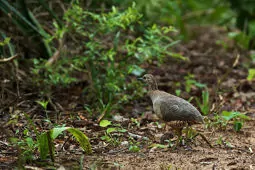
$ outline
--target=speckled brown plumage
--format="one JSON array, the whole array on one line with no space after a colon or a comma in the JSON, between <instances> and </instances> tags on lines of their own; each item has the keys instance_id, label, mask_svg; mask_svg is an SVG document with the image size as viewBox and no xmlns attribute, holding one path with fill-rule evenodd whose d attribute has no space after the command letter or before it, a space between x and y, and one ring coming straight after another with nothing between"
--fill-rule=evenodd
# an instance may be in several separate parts
<instances>
[{"instance_id":1,"label":"speckled brown plumage","mask_svg":"<svg viewBox=\"0 0 255 170\"><path fill-rule=\"evenodd\" d=\"M188 126L197 123L203 123L203 118L199 111L191 104L187 101L179 97L170 94L160 90L158 90L158 87L157 82L153 75L149 74L145 74L142 79L148 84L148 94L150 97L152 101L153 105L153 109L157 116L164 121L170 126L172 127L178 136L179 139L180 139L182 133L182 129L186 126ZM177 141L179 144L179 140Z\"/></svg>"},{"instance_id":2,"label":"speckled brown plumage","mask_svg":"<svg viewBox=\"0 0 255 170\"><path fill-rule=\"evenodd\" d=\"M170 94L163 91L158 90L158 87L157 82L153 75L149 74L145 74L142 79L148 84L148 93L152 101L153 105L153 109L157 116L161 119L165 121L168 125L172 127L178 136L177 145L179 144L182 133L182 129L186 126L186 127L196 123L204 123L203 118L199 111L191 104L187 101L179 97ZM198 135L202 137L202 138L211 148L213 147L211 144L203 134L198 132L196 136ZM186 131L186 135L187 133L189 131ZM161 137L164 138L164 136Z\"/></svg>"},{"instance_id":3,"label":"speckled brown plumage","mask_svg":"<svg viewBox=\"0 0 255 170\"><path fill-rule=\"evenodd\" d=\"M148 94L150 97L152 101L153 105L153 109L157 116L161 119L167 122L174 121L186 122L190 124L196 123L203 122L203 118L198 110L191 104L187 101L181 98L159 90L158 89L157 83L153 75L149 74L147 74L143 76L143 80L148 84Z\"/></svg>"}]
</instances>

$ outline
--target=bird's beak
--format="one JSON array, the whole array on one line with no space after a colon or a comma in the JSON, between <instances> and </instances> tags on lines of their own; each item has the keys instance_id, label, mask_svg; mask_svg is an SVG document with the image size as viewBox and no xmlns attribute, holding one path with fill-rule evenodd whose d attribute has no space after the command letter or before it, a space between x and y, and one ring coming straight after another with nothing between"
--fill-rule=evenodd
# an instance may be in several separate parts
<instances>
[{"instance_id":1,"label":"bird's beak","mask_svg":"<svg viewBox=\"0 0 255 170\"><path fill-rule=\"evenodd\" d=\"M137 78L137 80L143 81L143 79L144 78L141 77Z\"/></svg>"}]
</instances>

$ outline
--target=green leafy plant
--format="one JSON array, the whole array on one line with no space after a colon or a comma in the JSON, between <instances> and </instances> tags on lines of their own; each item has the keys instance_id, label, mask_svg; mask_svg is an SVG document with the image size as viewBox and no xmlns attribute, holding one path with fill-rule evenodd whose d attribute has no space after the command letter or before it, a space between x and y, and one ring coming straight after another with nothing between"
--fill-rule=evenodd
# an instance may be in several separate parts
<instances>
[{"instance_id":1,"label":"green leafy plant","mask_svg":"<svg viewBox=\"0 0 255 170\"><path fill-rule=\"evenodd\" d=\"M231 21L234 15L230 8L228 1L212 0L203 1L199 0L191 0L187 1L181 0L170 1L158 0L135 0L136 4L137 4L136 8L144 15L145 22L150 23L169 24L175 26L181 32L180 36L185 39L188 39L190 33L188 29L188 24L197 24L195 23L204 24L225 24L225 25ZM122 6L127 5L125 4L130 4L130 1L121 1Z\"/></svg>"},{"instance_id":2,"label":"green leafy plant","mask_svg":"<svg viewBox=\"0 0 255 170\"><path fill-rule=\"evenodd\" d=\"M34 123L30 117L26 114L24 114L28 122L28 126L21 134L19 130L16 131L16 136L20 135L21 136L20 138L14 137L12 137L9 139L14 146L18 146L17 147L19 151L19 156L18 160L20 164L23 164L25 162L34 160L36 158L34 153L37 151L39 145L36 139L39 135L39 133ZM8 124L14 124L16 123L19 116L17 114L17 118L15 115L15 118L9 121ZM35 138L30 135L33 133L35 133Z\"/></svg>"},{"instance_id":3,"label":"green leafy plant","mask_svg":"<svg viewBox=\"0 0 255 170\"><path fill-rule=\"evenodd\" d=\"M176 89L175 92L175 93L178 97L179 95L180 97L181 91L180 89Z\"/></svg>"},{"instance_id":4,"label":"green leafy plant","mask_svg":"<svg viewBox=\"0 0 255 170\"><path fill-rule=\"evenodd\" d=\"M136 127L140 128L138 127L140 127L140 123L137 119L133 118L131 118L131 122L136 125Z\"/></svg>"},{"instance_id":5,"label":"green leafy plant","mask_svg":"<svg viewBox=\"0 0 255 170\"><path fill-rule=\"evenodd\" d=\"M99 124L99 126L104 127L106 127L112 124L112 122L108 120L101 120Z\"/></svg>"},{"instance_id":6,"label":"green leafy plant","mask_svg":"<svg viewBox=\"0 0 255 170\"><path fill-rule=\"evenodd\" d=\"M12 43L11 42L11 38L6 36L6 34L4 32L0 31L0 34L3 39L4 39L3 42L0 42L0 53L1 57L12 56L16 55L15 54L15 49Z\"/></svg>"},{"instance_id":7,"label":"green leafy plant","mask_svg":"<svg viewBox=\"0 0 255 170\"><path fill-rule=\"evenodd\" d=\"M207 122L207 126L210 127L217 127L222 129L226 129L229 124L232 124L234 130L238 132L239 131L240 131L244 124L245 120L249 120L251 119L247 116L239 112L229 111L222 111L221 115L216 114L213 119L212 122Z\"/></svg>"},{"instance_id":8,"label":"green leafy plant","mask_svg":"<svg viewBox=\"0 0 255 170\"><path fill-rule=\"evenodd\" d=\"M250 118L247 116L239 112L233 112L223 111L222 113L222 117L226 122L227 123L231 120L235 121L233 123L233 127L235 131L240 131L242 127L245 120L249 120Z\"/></svg>"},{"instance_id":9,"label":"green leafy plant","mask_svg":"<svg viewBox=\"0 0 255 170\"><path fill-rule=\"evenodd\" d=\"M247 49L249 48L249 42L251 41L251 37L250 37L243 32L237 31L233 32L229 32L228 35L229 38L235 40L236 43L241 47Z\"/></svg>"},{"instance_id":10,"label":"green leafy plant","mask_svg":"<svg viewBox=\"0 0 255 170\"><path fill-rule=\"evenodd\" d=\"M194 79L194 75L190 74L189 74L183 78L185 78L185 91L189 93L190 93L192 86L195 86L201 88L205 88L206 86L206 84L203 84L198 82Z\"/></svg>"},{"instance_id":11,"label":"green leafy plant","mask_svg":"<svg viewBox=\"0 0 255 170\"><path fill-rule=\"evenodd\" d=\"M45 101L47 100L43 101L37 101L35 102L42 106L45 111L47 108L47 104L48 106L49 101Z\"/></svg>"},{"instance_id":12,"label":"green leafy plant","mask_svg":"<svg viewBox=\"0 0 255 170\"><path fill-rule=\"evenodd\" d=\"M191 92L191 88L194 86L198 87L199 88L203 89L202 94L202 100L201 100L197 97L195 97L195 99L203 115L205 115L209 114L210 107L209 94L206 84L201 83L197 81L194 79L194 75L190 74L189 73L186 77L185 75L185 91L189 93ZM194 98L192 96L189 101L190 101Z\"/></svg>"},{"instance_id":13,"label":"green leafy plant","mask_svg":"<svg viewBox=\"0 0 255 170\"><path fill-rule=\"evenodd\" d=\"M139 152L140 151L140 147L136 145L130 145L129 147L129 151L134 152Z\"/></svg>"},{"instance_id":14,"label":"green leafy plant","mask_svg":"<svg viewBox=\"0 0 255 170\"><path fill-rule=\"evenodd\" d=\"M112 122L107 120L101 120L99 124L99 126L103 127L107 127L107 128L104 135L100 138L103 140L108 142L109 143L114 145L115 146L120 144L119 136L116 137L112 134L116 132L117 133L123 133L127 131L127 130L123 128L118 124L112 124Z\"/></svg>"},{"instance_id":15,"label":"green leafy plant","mask_svg":"<svg viewBox=\"0 0 255 170\"><path fill-rule=\"evenodd\" d=\"M67 131L71 133L79 143L80 145L87 154L91 154L92 152L91 145L88 138L84 133L79 130L75 128L67 127L57 127L50 130L41 134L38 131L34 123L29 117L29 116L25 114L26 117L29 123L30 127L24 130L23 133L22 137L20 139L15 137L10 138L10 141L19 148L19 160L22 164L22 162L31 161L36 159L35 155L36 151L39 151L41 160L42 159L44 159L49 155L52 161L54 161L54 155L55 155L54 151L55 149L53 141L55 139L64 131ZM30 137L32 133L36 133L34 137ZM15 132L19 134L19 131Z\"/></svg>"},{"instance_id":16,"label":"green leafy plant","mask_svg":"<svg viewBox=\"0 0 255 170\"><path fill-rule=\"evenodd\" d=\"M27 129L26 128L23 132L23 137L20 139L15 137L11 137L9 140L10 140L12 144L16 145L19 149L19 158L18 158L20 163L28 161L31 161L35 159L36 158L34 154L38 147L38 143L31 137L31 131ZM18 133L19 131L15 132Z\"/></svg>"},{"instance_id":17,"label":"green leafy plant","mask_svg":"<svg viewBox=\"0 0 255 170\"><path fill-rule=\"evenodd\" d=\"M39 148L40 154L41 159L45 159L49 153L50 156L52 161L54 161L54 147L53 140L57 138L63 131L67 131L71 133L79 143L82 148L85 152L87 154L91 154L92 152L91 143L90 145L89 139L84 133L79 130L75 128L67 127L62 127L58 128L54 128L40 135L38 139L39 144Z\"/></svg>"},{"instance_id":18,"label":"green leafy plant","mask_svg":"<svg viewBox=\"0 0 255 170\"><path fill-rule=\"evenodd\" d=\"M40 51L48 57L52 55L52 52L50 46L45 40L51 36L42 28L42 27L38 21L34 16L27 6L27 2L25 1L17 1L17 3L9 3L8 1L4 0L0 2L0 9L4 14L8 16L11 12L13 16L10 21L17 26L18 29L22 32L24 36L28 37L32 37L33 42L37 42L34 44L38 44L39 45L35 47L38 49L40 49ZM49 8L47 4L42 1L38 1L44 3L43 7L47 7L50 12L51 10L51 14L54 12ZM55 19L59 21L56 17Z\"/></svg>"},{"instance_id":19,"label":"green leafy plant","mask_svg":"<svg viewBox=\"0 0 255 170\"><path fill-rule=\"evenodd\" d=\"M204 115L205 115L209 114L210 108L209 93L207 88L204 88L206 89L202 91L202 101L201 101L197 98L195 98L198 105L200 109L203 114Z\"/></svg>"},{"instance_id":20,"label":"green leafy plant","mask_svg":"<svg viewBox=\"0 0 255 170\"><path fill-rule=\"evenodd\" d=\"M10 43L11 38L9 37L7 37L3 40L5 41L0 41L0 46L4 46Z\"/></svg>"},{"instance_id":21,"label":"green leafy plant","mask_svg":"<svg viewBox=\"0 0 255 170\"><path fill-rule=\"evenodd\" d=\"M164 57L169 56L179 59L186 59L179 54L171 52L171 48L180 41L174 39L170 34L176 32L173 26L163 27L155 24L150 26L144 26L142 32L139 32L139 29L142 24L142 16L138 11L135 4L125 10L119 11L117 7L112 7L112 11L100 14L94 13L84 10L78 4L73 4L69 10L67 10L63 18L65 24L61 27L55 26L55 34L49 38L49 42L62 39L63 34L74 41L68 48L73 49L77 49L78 52L69 56L68 52L55 63L51 66L46 64L47 60L36 60L33 71L34 77L34 82L43 89L50 92L50 87L58 85L68 86L70 83L79 81L71 75L78 73L86 75L88 84L84 89L89 106L90 112L105 114L134 98L142 93L142 88L138 86L138 82L132 79L128 84L125 84L128 74L139 75L143 74L144 70L139 66L145 62L149 62L153 59L163 62ZM44 70L43 75L40 75L41 70ZM101 109L98 105L102 106Z\"/></svg>"},{"instance_id":22,"label":"green leafy plant","mask_svg":"<svg viewBox=\"0 0 255 170\"><path fill-rule=\"evenodd\" d=\"M255 69L254 68L250 68L248 72L247 80L251 81L251 80L255 79Z\"/></svg>"},{"instance_id":23,"label":"green leafy plant","mask_svg":"<svg viewBox=\"0 0 255 170\"><path fill-rule=\"evenodd\" d=\"M232 9L236 11L236 27L239 28L246 37L242 39L244 39L247 43L245 43L247 49L248 48L254 48L255 46L254 41L253 43L255 36L254 32L255 30L255 20L254 16L255 12L254 13L255 8L255 4L254 1L244 0L229 0Z\"/></svg>"}]
</instances>

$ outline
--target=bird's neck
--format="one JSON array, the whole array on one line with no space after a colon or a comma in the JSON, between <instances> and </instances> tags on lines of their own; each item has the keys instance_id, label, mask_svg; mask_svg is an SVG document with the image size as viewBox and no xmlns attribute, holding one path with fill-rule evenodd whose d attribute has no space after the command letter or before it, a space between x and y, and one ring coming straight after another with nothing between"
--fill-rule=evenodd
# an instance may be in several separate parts
<instances>
[{"instance_id":1,"label":"bird's neck","mask_svg":"<svg viewBox=\"0 0 255 170\"><path fill-rule=\"evenodd\" d=\"M150 97L153 103L155 102L153 101L155 101L159 98L163 97L167 97L165 96L172 98L179 98L175 96L163 91L157 90L152 90L154 91L149 91L148 94Z\"/></svg>"},{"instance_id":2,"label":"bird's neck","mask_svg":"<svg viewBox=\"0 0 255 170\"><path fill-rule=\"evenodd\" d=\"M158 90L158 86L156 80L152 80L154 81L148 85L148 89L149 91L153 91Z\"/></svg>"}]
</instances>

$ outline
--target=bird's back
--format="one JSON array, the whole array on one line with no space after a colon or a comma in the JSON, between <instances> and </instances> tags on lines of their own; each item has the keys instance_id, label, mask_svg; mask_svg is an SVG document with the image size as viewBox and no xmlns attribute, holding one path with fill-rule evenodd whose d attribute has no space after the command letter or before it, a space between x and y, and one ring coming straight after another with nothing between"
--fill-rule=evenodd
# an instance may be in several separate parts
<instances>
[{"instance_id":1,"label":"bird's back","mask_svg":"<svg viewBox=\"0 0 255 170\"><path fill-rule=\"evenodd\" d=\"M152 92L149 94L151 98L153 103L153 107L154 111L157 115L158 116L165 121L179 121L198 122L203 122L203 119L199 111L191 104L187 101L181 98L162 91L157 90L157 91Z\"/></svg>"}]
</instances>

